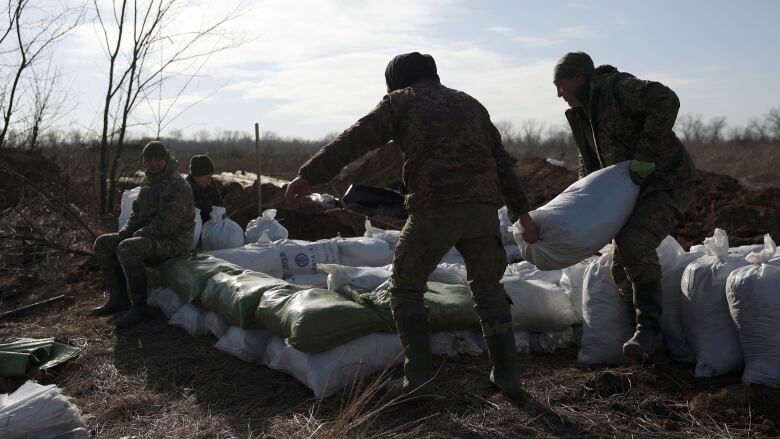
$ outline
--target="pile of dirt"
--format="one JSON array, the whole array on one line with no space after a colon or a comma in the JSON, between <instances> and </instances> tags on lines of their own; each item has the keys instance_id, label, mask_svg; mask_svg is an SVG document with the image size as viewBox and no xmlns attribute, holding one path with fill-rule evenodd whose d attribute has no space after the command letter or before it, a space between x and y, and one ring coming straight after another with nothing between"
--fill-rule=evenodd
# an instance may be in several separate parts
<instances>
[{"instance_id":1,"label":"pile of dirt","mask_svg":"<svg viewBox=\"0 0 780 439\"><path fill-rule=\"evenodd\" d=\"M12 148L0 148L0 186L0 209L5 209L16 205L24 194L21 188L26 185L20 175L45 190L52 192L57 192L63 187L64 181L60 170L58 166L39 152Z\"/></svg>"}]
</instances>

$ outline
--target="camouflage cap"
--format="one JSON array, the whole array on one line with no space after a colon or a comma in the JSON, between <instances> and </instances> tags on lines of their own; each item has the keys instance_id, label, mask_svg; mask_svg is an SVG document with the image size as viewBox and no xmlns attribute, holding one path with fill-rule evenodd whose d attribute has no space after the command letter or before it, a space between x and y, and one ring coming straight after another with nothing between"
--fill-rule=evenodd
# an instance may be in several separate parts
<instances>
[{"instance_id":1,"label":"camouflage cap","mask_svg":"<svg viewBox=\"0 0 780 439\"><path fill-rule=\"evenodd\" d=\"M593 72L594 68L594 64L590 56L583 52L569 52L562 56L554 67L554 81L561 79L575 76L579 74L587 75Z\"/></svg>"},{"instance_id":2,"label":"camouflage cap","mask_svg":"<svg viewBox=\"0 0 780 439\"><path fill-rule=\"evenodd\" d=\"M171 158L170 153L161 141L152 141L147 143L143 149L142 156L144 161L148 161L153 158L162 158L168 162Z\"/></svg>"}]
</instances>

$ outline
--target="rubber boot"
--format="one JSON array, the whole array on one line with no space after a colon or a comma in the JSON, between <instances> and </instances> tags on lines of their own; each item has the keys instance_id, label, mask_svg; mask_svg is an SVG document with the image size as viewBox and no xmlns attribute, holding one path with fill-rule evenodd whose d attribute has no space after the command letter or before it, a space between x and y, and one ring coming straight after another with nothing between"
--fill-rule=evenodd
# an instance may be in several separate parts
<instances>
[{"instance_id":1,"label":"rubber boot","mask_svg":"<svg viewBox=\"0 0 780 439\"><path fill-rule=\"evenodd\" d=\"M432 356L429 325L427 311L405 314L394 310L394 316L404 351L404 377L388 381L386 388L386 398L395 399L407 396L412 397L429 395L433 386L432 382L433 378Z\"/></svg>"},{"instance_id":2,"label":"rubber boot","mask_svg":"<svg viewBox=\"0 0 780 439\"><path fill-rule=\"evenodd\" d=\"M652 282L648 283L634 283L634 299L636 310L636 319L637 323L636 330L632 338L623 345L623 352L626 357L633 362L638 363L652 362L654 358L661 352L661 341L662 291L661 282Z\"/></svg>"},{"instance_id":3,"label":"rubber boot","mask_svg":"<svg viewBox=\"0 0 780 439\"><path fill-rule=\"evenodd\" d=\"M103 306L92 309L91 314L95 316L107 316L118 312L127 310L131 305L127 292L127 285L124 273L118 262L105 262L101 264L101 270L103 274L106 290L110 296L108 300Z\"/></svg>"},{"instance_id":4,"label":"rubber boot","mask_svg":"<svg viewBox=\"0 0 780 439\"><path fill-rule=\"evenodd\" d=\"M499 389L503 395L517 402L525 402L528 398L527 394L523 391L518 364L516 358L516 348L514 335L512 328L511 319L505 322L495 321L482 323L483 335L487 344L490 358L493 366L490 376L491 383Z\"/></svg>"},{"instance_id":5,"label":"rubber boot","mask_svg":"<svg viewBox=\"0 0 780 439\"><path fill-rule=\"evenodd\" d=\"M120 318L116 321L117 327L129 327L137 324L143 320L146 316L148 311L147 300L147 283L145 274L129 276L128 282L132 301L132 305L128 311Z\"/></svg>"}]
</instances>

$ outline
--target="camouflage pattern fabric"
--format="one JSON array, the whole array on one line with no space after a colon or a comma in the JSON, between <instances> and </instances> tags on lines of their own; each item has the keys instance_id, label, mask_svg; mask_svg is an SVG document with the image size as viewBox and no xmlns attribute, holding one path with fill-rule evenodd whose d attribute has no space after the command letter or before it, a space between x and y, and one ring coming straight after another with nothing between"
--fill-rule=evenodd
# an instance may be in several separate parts
<instances>
[{"instance_id":1,"label":"camouflage pattern fabric","mask_svg":"<svg viewBox=\"0 0 780 439\"><path fill-rule=\"evenodd\" d=\"M120 230L119 234L126 238L135 237L143 237L164 245L176 250L174 256L180 256L187 253L192 242L194 231L194 202L191 188L178 171L178 162L171 159L164 170L155 175L147 175L142 184L138 198L133 202L131 214L125 226Z\"/></svg>"},{"instance_id":2,"label":"camouflage pattern fabric","mask_svg":"<svg viewBox=\"0 0 780 439\"><path fill-rule=\"evenodd\" d=\"M695 190L695 183L689 183L680 188L668 191L657 191L649 194L639 202L628 221L614 240L616 247L612 270L613 277L623 298L628 302L633 302L633 291L631 282L640 283L660 282L662 274L656 250L662 241L682 219L685 212L693 201Z\"/></svg>"},{"instance_id":3,"label":"camouflage pattern fabric","mask_svg":"<svg viewBox=\"0 0 780 439\"><path fill-rule=\"evenodd\" d=\"M674 133L673 128L679 108L679 101L675 93L661 83L637 79L631 74L617 71L613 66L601 66L594 71L590 81L590 90L587 101L587 109L573 108L566 111L566 116L570 124L580 154L579 173L582 177L598 169L626 160L636 160L655 163L656 171L651 174L643 187L642 196L657 190L668 190L681 187L687 183L701 180L686 149Z\"/></svg>"},{"instance_id":4,"label":"camouflage pattern fabric","mask_svg":"<svg viewBox=\"0 0 780 439\"><path fill-rule=\"evenodd\" d=\"M111 233L99 237L96 241L94 247L95 255L101 265L118 261L124 269L127 276L144 275L146 264L157 264L169 259L180 255L177 250L169 242L154 240L142 237L125 238L119 233Z\"/></svg>"},{"instance_id":5,"label":"camouflage pattern fabric","mask_svg":"<svg viewBox=\"0 0 780 439\"><path fill-rule=\"evenodd\" d=\"M213 183L208 184L206 187L201 187L190 175L185 179L189 184L192 191L194 203L194 207L200 209L200 213L203 224L210 219L210 213L213 206L222 206L222 199L219 191Z\"/></svg>"},{"instance_id":6,"label":"camouflage pattern fabric","mask_svg":"<svg viewBox=\"0 0 780 439\"><path fill-rule=\"evenodd\" d=\"M416 209L411 212L403 229L396 247L390 291L393 316L418 321L422 332L428 319L423 297L428 277L451 247L455 246L464 258L468 274L468 280L475 303L475 310L482 321L511 320L508 297L500 282L507 264L506 257L498 231L499 224L494 205L482 203L469 203L434 208Z\"/></svg>"},{"instance_id":7,"label":"camouflage pattern fabric","mask_svg":"<svg viewBox=\"0 0 780 439\"><path fill-rule=\"evenodd\" d=\"M476 100L465 93L445 87L434 79L426 79L390 93L368 114L319 151L299 169L299 174L314 185L328 181L341 171L344 166L369 151L385 144L390 140L401 149L404 159L402 178L408 192L405 203L410 212L425 208L468 203L486 203L496 206L507 205L512 215L516 216L527 212L529 208L525 193L513 170L513 160L503 147L499 132L491 122L487 110Z\"/></svg>"}]
</instances>

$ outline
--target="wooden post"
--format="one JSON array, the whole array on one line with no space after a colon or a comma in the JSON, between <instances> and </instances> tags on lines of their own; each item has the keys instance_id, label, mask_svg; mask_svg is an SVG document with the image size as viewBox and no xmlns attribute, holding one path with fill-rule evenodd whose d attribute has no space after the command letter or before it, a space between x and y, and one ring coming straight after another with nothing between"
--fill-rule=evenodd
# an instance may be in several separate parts
<instances>
[{"instance_id":1,"label":"wooden post","mask_svg":"<svg viewBox=\"0 0 780 439\"><path fill-rule=\"evenodd\" d=\"M259 123L255 123L255 129L256 151L256 162L257 184L257 209L258 217L263 215L262 214L263 209L262 209L261 172L261 155L260 144L259 127Z\"/></svg>"}]
</instances>

